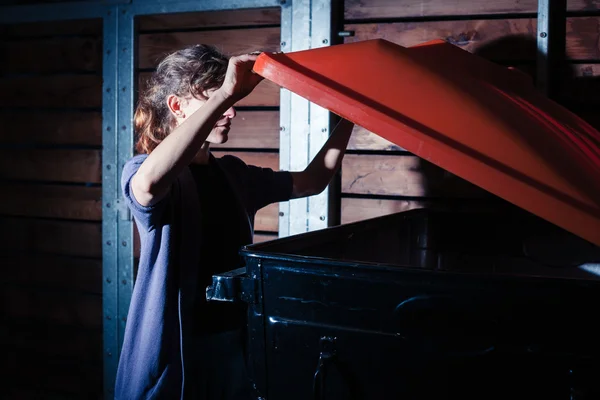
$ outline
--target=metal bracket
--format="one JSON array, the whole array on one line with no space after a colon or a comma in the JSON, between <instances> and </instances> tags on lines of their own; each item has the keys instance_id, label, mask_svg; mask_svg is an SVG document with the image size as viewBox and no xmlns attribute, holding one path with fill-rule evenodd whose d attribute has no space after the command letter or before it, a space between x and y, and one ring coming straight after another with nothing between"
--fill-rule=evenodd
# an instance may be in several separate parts
<instances>
[{"instance_id":1,"label":"metal bracket","mask_svg":"<svg viewBox=\"0 0 600 400\"><path fill-rule=\"evenodd\" d=\"M213 280L211 285L206 288L206 299L209 301L236 302L244 302L250 304L255 304L257 299L258 285L257 280L246 276L246 268L242 267L219 275L213 275Z\"/></svg>"},{"instance_id":2,"label":"metal bracket","mask_svg":"<svg viewBox=\"0 0 600 400\"><path fill-rule=\"evenodd\" d=\"M115 200L114 202L115 206L115 210L117 213L118 218L123 221L131 221L131 213L124 201L119 200Z\"/></svg>"}]
</instances>

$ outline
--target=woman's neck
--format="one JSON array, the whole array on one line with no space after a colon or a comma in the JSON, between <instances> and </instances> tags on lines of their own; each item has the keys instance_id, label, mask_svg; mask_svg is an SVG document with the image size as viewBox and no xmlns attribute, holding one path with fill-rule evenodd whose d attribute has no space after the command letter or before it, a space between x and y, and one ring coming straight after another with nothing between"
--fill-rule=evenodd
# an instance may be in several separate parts
<instances>
[{"instance_id":1,"label":"woman's neck","mask_svg":"<svg viewBox=\"0 0 600 400\"><path fill-rule=\"evenodd\" d=\"M196 154L196 155L192 161L192 163L197 164L205 165L209 163L210 152L209 150L210 144L209 142L205 142L202 146Z\"/></svg>"}]
</instances>

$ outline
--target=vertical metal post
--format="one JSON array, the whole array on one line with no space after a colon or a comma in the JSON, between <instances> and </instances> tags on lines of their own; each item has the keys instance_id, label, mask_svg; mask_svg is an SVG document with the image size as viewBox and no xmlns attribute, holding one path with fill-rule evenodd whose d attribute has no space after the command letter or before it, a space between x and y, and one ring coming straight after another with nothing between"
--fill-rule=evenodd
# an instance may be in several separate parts
<instances>
[{"instance_id":1,"label":"vertical metal post","mask_svg":"<svg viewBox=\"0 0 600 400\"><path fill-rule=\"evenodd\" d=\"M291 100L292 94L289 90L281 88L280 91L280 127L279 166L281 170L290 170L291 154L291 129L292 125L291 114ZM280 47L281 51L286 52L290 51L292 42L292 1L286 1L281 4ZM281 202L279 205L279 227L278 229L280 237L287 237L290 233L290 208L291 202Z\"/></svg>"},{"instance_id":2,"label":"vertical metal post","mask_svg":"<svg viewBox=\"0 0 600 400\"><path fill-rule=\"evenodd\" d=\"M555 97L562 74L562 66L564 66L566 38L566 0L538 0L537 41L537 88L551 98Z\"/></svg>"},{"instance_id":3,"label":"vertical metal post","mask_svg":"<svg viewBox=\"0 0 600 400\"><path fill-rule=\"evenodd\" d=\"M311 37L311 48L317 48L330 46L332 42L332 31L331 27L332 17L332 0L311 0L311 18L312 22ZM313 103L310 103L309 114L309 146L308 151L309 157L309 161L315 157L329 137L330 133L330 115L329 111ZM329 211L330 201L329 203L330 192L329 187L320 194L308 198L308 231L312 231L322 229L328 227L330 215Z\"/></svg>"},{"instance_id":4,"label":"vertical metal post","mask_svg":"<svg viewBox=\"0 0 600 400\"><path fill-rule=\"evenodd\" d=\"M136 92L137 84L135 73L137 50L134 23L135 19L128 6L123 6L119 8L118 33L118 43L120 54L118 68L118 123L119 129L117 135L117 167L119 183L124 165L133 155L133 125L134 93ZM118 198L122 204L119 211L118 226L118 268L119 272L118 307L119 324L118 329L119 350L122 344L125 326L133 289L133 224L129 211L124 203L119 185Z\"/></svg>"},{"instance_id":5,"label":"vertical metal post","mask_svg":"<svg viewBox=\"0 0 600 400\"><path fill-rule=\"evenodd\" d=\"M118 274L117 247L118 233L116 204L118 183L116 140L117 120L117 87L118 43L117 38L118 22L118 7L109 7L104 15L103 30L103 129L102 140L103 144L102 161L102 202L103 206L102 225L102 244L103 316L103 349L104 371L104 388L105 398L111 397L118 360L118 318L117 314L118 292Z\"/></svg>"},{"instance_id":6,"label":"vertical metal post","mask_svg":"<svg viewBox=\"0 0 600 400\"><path fill-rule=\"evenodd\" d=\"M289 161L290 171L301 171L308 165L309 159L310 109L309 101L291 92L289 105L291 114ZM292 20L291 45L286 46L285 51L297 51L309 49L311 42L311 0L297 0L292 3ZM308 231L308 198L290 200L289 205L289 234L291 235Z\"/></svg>"},{"instance_id":7,"label":"vertical metal post","mask_svg":"<svg viewBox=\"0 0 600 400\"><path fill-rule=\"evenodd\" d=\"M280 143L280 169L299 171L304 169L321 148L329 136L330 124L328 111L287 90L282 90L280 105L281 130ZM286 3L282 5L282 21L281 28L282 52L298 51L331 45L331 0L295 0L292 4ZM279 237L287 236L327 227L329 220L329 191L327 190L319 195L308 198L296 199L280 205Z\"/></svg>"},{"instance_id":8,"label":"vertical metal post","mask_svg":"<svg viewBox=\"0 0 600 400\"><path fill-rule=\"evenodd\" d=\"M127 6L108 7L104 17L103 80L103 151L102 155L103 213L102 231L103 245L103 315L104 391L105 399L114 398L114 383L133 284L133 224L127 208L123 201L120 188L120 178L124 164L133 154L132 116L134 85L134 37L133 18Z\"/></svg>"}]
</instances>

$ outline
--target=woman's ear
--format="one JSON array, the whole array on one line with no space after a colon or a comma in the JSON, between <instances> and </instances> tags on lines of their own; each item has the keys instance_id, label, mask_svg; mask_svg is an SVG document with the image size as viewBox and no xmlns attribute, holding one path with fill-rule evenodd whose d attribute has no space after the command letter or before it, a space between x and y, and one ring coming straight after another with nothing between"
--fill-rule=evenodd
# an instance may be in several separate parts
<instances>
[{"instance_id":1,"label":"woman's ear","mask_svg":"<svg viewBox=\"0 0 600 400\"><path fill-rule=\"evenodd\" d=\"M176 119L180 119L185 118L185 114L183 110L183 105L184 107L183 101L182 99L175 95L172 94L167 97L166 102L167 102L167 106L172 114Z\"/></svg>"}]
</instances>

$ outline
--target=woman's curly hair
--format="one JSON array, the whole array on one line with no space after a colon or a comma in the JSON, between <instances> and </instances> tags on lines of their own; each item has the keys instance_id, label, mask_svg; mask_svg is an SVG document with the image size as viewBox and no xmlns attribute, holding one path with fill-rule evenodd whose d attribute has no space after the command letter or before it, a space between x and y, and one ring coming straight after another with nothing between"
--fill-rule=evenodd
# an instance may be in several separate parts
<instances>
[{"instance_id":1,"label":"woman's curly hair","mask_svg":"<svg viewBox=\"0 0 600 400\"><path fill-rule=\"evenodd\" d=\"M150 154L156 147L171 131L175 127L176 121L168 108L166 100L168 96L172 94L182 97L192 96L203 100L207 91L219 88L223 83L229 61L229 57L218 51L215 47L207 45L195 45L177 51L168 55L160 63L155 72L149 80L146 89L140 96L134 117L134 124L137 137L135 149L137 153Z\"/></svg>"}]
</instances>

